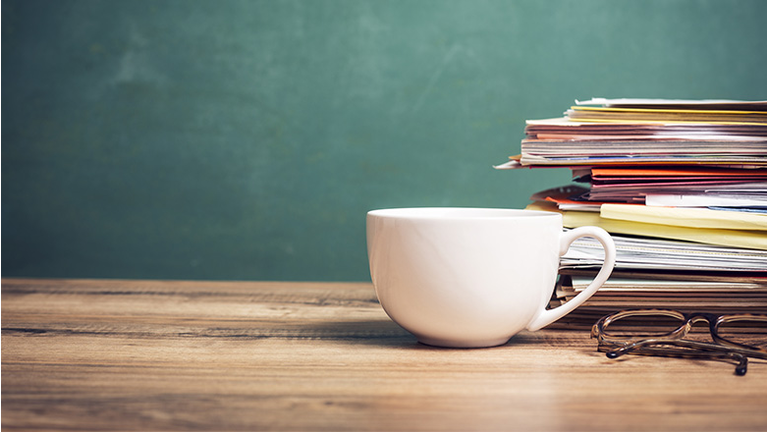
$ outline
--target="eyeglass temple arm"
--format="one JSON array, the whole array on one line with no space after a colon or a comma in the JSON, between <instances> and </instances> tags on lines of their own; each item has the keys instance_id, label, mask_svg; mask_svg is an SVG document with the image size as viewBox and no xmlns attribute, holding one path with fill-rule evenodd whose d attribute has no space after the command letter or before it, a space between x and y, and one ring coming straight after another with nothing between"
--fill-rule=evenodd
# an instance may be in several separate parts
<instances>
[{"instance_id":1,"label":"eyeglass temple arm","mask_svg":"<svg viewBox=\"0 0 768 432\"><path fill-rule=\"evenodd\" d=\"M707 355L709 359L722 359L727 358L738 362L735 368L735 373L740 376L745 375L747 371L748 358L746 354L735 351L731 348L725 347L721 347L717 345L693 341L679 340L667 340L645 339L647 340L637 341L611 350L606 353L607 358L614 359L633 352L642 353L641 350L649 345L658 345L681 346L703 350L702 354ZM653 353L655 352L644 352L651 355L660 354L678 357L686 357L681 353L674 353L669 351ZM754 357L763 358L759 354L750 352Z\"/></svg>"}]
</instances>

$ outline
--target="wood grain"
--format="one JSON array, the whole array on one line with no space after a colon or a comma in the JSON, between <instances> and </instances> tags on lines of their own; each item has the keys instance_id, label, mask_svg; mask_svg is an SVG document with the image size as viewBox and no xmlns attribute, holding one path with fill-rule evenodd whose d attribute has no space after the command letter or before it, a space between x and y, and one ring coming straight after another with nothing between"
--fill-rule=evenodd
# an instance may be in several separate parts
<instances>
[{"instance_id":1,"label":"wood grain","mask_svg":"<svg viewBox=\"0 0 768 432\"><path fill-rule=\"evenodd\" d=\"M331 283L214 282L99 280L39 280L3 279L2 290L2 430L476 430L690 430L713 431L766 430L766 363L753 361L746 376L734 376L732 365L716 362L632 356L612 361L596 351L596 344L585 331L546 330L520 334L503 347L474 350L441 349L424 346L385 317L369 284Z\"/></svg>"}]
</instances>

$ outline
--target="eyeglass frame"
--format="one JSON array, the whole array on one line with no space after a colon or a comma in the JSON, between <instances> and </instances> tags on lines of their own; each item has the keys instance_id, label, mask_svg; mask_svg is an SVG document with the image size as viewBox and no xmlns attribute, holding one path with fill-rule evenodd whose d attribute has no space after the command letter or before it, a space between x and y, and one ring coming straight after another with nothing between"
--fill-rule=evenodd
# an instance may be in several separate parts
<instances>
[{"instance_id":1,"label":"eyeglass frame","mask_svg":"<svg viewBox=\"0 0 768 432\"><path fill-rule=\"evenodd\" d=\"M747 358L767 359L766 349L731 341L721 336L718 331L721 324L734 321L766 321L766 314L743 313L739 314L716 314L704 312L685 313L669 309L631 309L620 311L604 316L592 326L591 337L598 339L598 351L606 351L606 357L614 359L625 354L636 354L719 360L732 360L738 362L735 371L737 375L745 375L747 370ZM681 323L675 330L649 337L638 335L611 336L605 329L613 322L631 315L638 316L656 316L660 315L680 319ZM688 340L683 338L692 330L693 324L702 320L708 322L710 335L714 343ZM657 346L678 347L664 349ZM682 351L678 348L688 348L692 350Z\"/></svg>"}]
</instances>

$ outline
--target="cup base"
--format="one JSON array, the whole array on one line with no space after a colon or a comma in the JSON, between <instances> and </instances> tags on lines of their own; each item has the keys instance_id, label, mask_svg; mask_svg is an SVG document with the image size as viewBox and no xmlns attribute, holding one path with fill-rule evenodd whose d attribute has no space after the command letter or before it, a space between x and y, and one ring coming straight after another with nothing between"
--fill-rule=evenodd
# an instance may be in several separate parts
<instances>
[{"instance_id":1,"label":"cup base","mask_svg":"<svg viewBox=\"0 0 768 432\"><path fill-rule=\"evenodd\" d=\"M454 340L436 339L419 337L417 339L419 343L433 347L448 348L487 348L505 345L512 338L508 337L500 339L480 340Z\"/></svg>"}]
</instances>

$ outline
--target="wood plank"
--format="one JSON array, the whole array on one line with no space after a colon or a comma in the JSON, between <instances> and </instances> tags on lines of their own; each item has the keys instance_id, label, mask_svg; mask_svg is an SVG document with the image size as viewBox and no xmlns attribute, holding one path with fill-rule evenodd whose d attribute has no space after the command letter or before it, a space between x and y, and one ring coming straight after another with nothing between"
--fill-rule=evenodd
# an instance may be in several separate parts
<instances>
[{"instance_id":1,"label":"wood plank","mask_svg":"<svg viewBox=\"0 0 768 432\"><path fill-rule=\"evenodd\" d=\"M766 430L766 362L751 361L748 375L738 378L727 363L635 356L612 361L596 351L596 344L585 331L547 330L521 333L503 347L474 350L439 349L418 344L413 337L390 321L377 303L370 284L312 283L3 279L2 287L2 424L4 430L589 430Z\"/></svg>"}]
</instances>

